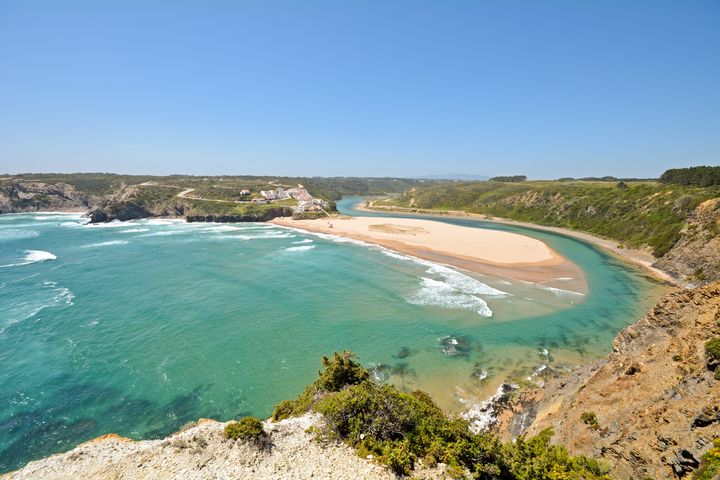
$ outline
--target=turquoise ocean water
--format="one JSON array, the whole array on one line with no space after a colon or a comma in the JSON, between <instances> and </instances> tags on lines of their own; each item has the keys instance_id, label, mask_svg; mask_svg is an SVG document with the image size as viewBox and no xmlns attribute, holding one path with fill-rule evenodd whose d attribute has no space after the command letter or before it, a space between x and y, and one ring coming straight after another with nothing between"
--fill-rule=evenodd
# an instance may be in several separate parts
<instances>
[{"instance_id":1,"label":"turquoise ocean water","mask_svg":"<svg viewBox=\"0 0 720 480\"><path fill-rule=\"evenodd\" d=\"M81 442L111 432L137 439L161 437L202 416L224 420L243 415L268 416L277 401L295 396L316 375L321 355L347 349L357 352L365 364L376 366L375 375L405 387L426 389L448 410L458 410L490 394L504 379L540 381L533 373L543 364L568 367L606 354L617 331L637 319L656 299L660 289L641 274L584 243L555 234L468 220L442 220L464 225L513 231L539 238L578 264L586 273L590 290L587 296L462 272L343 239L313 235L264 224L193 224L160 220L86 226L80 215L24 214L0 216L0 472L12 470L34 459L71 448ZM358 215L351 207L359 199L345 199L339 208Z\"/></svg>"}]
</instances>

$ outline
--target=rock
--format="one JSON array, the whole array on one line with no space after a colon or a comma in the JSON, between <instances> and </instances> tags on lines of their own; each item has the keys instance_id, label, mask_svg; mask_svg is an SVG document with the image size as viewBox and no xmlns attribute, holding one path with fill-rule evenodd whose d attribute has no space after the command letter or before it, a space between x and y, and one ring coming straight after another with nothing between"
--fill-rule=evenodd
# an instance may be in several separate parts
<instances>
[{"instance_id":1,"label":"rock","mask_svg":"<svg viewBox=\"0 0 720 480\"><path fill-rule=\"evenodd\" d=\"M705 407L705 409L695 417L692 423L692 428L702 428L711 425L716 422L720 422L720 407L716 405L712 407L711 406Z\"/></svg>"},{"instance_id":2,"label":"rock","mask_svg":"<svg viewBox=\"0 0 720 480\"><path fill-rule=\"evenodd\" d=\"M570 453L592 456L612 465L610 477L620 480L651 478L657 480L678 478L697 468L698 460L712 445L712 438L720 437L720 384L706 368L704 346L709 339L720 335L720 326L717 322L720 311L720 281L706 286L690 290L679 290L664 296L647 315L618 334L613 343L613 351L603 359L578 368L560 378L548 380L544 388L521 394L508 409L514 412L512 418L502 420L496 428L506 438L522 433L533 435L550 426L556 432L553 441L566 446ZM601 423L599 429L579 428L581 415L586 412L594 412ZM527 423L527 417L535 418L528 429L517 431L516 427ZM672 360L680 354L681 362Z\"/></svg>"},{"instance_id":3,"label":"rock","mask_svg":"<svg viewBox=\"0 0 720 480\"><path fill-rule=\"evenodd\" d=\"M449 335L439 339L439 345L442 353L448 356L468 356L472 349L470 342L466 337Z\"/></svg>"},{"instance_id":4,"label":"rock","mask_svg":"<svg viewBox=\"0 0 720 480\"><path fill-rule=\"evenodd\" d=\"M395 356L395 358L402 359L408 357L411 353L409 348L404 346L403 346Z\"/></svg>"},{"instance_id":5,"label":"rock","mask_svg":"<svg viewBox=\"0 0 720 480\"><path fill-rule=\"evenodd\" d=\"M92 198L71 185L63 183L52 184L35 181L16 180L4 185L0 186L0 214L5 213L43 211L87 211L94 202Z\"/></svg>"},{"instance_id":6,"label":"rock","mask_svg":"<svg viewBox=\"0 0 720 480\"><path fill-rule=\"evenodd\" d=\"M357 456L356 451L343 443L315 441L314 433L309 432L310 427L323 428L324 419L315 413L276 422L266 421L264 426L273 448L262 450L243 441L228 441L223 434L225 423L205 421L161 440L131 441L115 436L106 436L82 444L70 451L32 462L19 470L0 477L9 480L41 479L46 480L75 479L138 479L167 480L181 478L204 479L229 478L263 480L277 480L305 478L351 480L361 478L371 480L395 480L396 476L383 466ZM429 478L439 478L429 470Z\"/></svg>"}]
</instances>

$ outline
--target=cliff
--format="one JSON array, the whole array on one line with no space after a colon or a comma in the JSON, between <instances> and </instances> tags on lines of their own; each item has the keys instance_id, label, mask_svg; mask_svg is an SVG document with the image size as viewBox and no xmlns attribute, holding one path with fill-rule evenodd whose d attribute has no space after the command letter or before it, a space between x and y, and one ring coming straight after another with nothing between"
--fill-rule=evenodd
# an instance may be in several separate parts
<instances>
[{"instance_id":1,"label":"cliff","mask_svg":"<svg viewBox=\"0 0 720 480\"><path fill-rule=\"evenodd\" d=\"M680 238L667 253L656 262L655 266L678 278L691 278L698 282L720 279L720 198L714 198L701 203L693 210L684 226Z\"/></svg>"},{"instance_id":2,"label":"cliff","mask_svg":"<svg viewBox=\"0 0 720 480\"><path fill-rule=\"evenodd\" d=\"M502 419L500 428L507 435L516 435L521 429L531 435L549 426L555 430L554 441L566 446L571 453L589 455L604 461L611 470L611 477L624 480L651 478L657 480L684 477L698 467L702 454L712 447L713 439L720 437L720 382L708 368L705 351L705 342L720 335L720 282L692 290L677 291L666 296L640 321L620 332L614 341L612 353L603 359L578 369L567 376L550 381L544 389L524 393ZM527 430L521 426L532 422Z\"/></svg>"},{"instance_id":3,"label":"cliff","mask_svg":"<svg viewBox=\"0 0 720 480\"><path fill-rule=\"evenodd\" d=\"M88 211L98 200L78 190L74 186L64 183L51 184L37 181L21 181L0 184L0 214L5 213L42 211Z\"/></svg>"}]
</instances>

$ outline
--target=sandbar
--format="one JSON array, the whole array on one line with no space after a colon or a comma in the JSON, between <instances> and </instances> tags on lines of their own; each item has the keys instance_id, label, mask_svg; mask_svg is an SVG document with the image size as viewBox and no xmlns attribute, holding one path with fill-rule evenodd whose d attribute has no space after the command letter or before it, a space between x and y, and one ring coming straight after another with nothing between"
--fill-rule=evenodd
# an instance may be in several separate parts
<instances>
[{"instance_id":1,"label":"sandbar","mask_svg":"<svg viewBox=\"0 0 720 480\"><path fill-rule=\"evenodd\" d=\"M273 224L314 232L342 236L378 245L423 259L449 265L490 276L536 283L586 294L587 284L581 269L540 240L516 233L455 225L431 220L408 218L362 217L338 216L313 220L298 220L286 218L275 218Z\"/></svg>"}]
</instances>

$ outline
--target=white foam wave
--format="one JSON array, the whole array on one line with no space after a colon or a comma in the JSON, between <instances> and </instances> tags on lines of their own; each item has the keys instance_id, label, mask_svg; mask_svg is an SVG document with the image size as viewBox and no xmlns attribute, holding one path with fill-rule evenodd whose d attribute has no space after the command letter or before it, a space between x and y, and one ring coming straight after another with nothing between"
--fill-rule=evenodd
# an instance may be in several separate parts
<instances>
[{"instance_id":1,"label":"white foam wave","mask_svg":"<svg viewBox=\"0 0 720 480\"><path fill-rule=\"evenodd\" d=\"M126 227L128 223L117 220L113 220L113 221L105 223L88 223L84 224L85 227L90 228L96 229L103 228L111 228Z\"/></svg>"},{"instance_id":2,"label":"white foam wave","mask_svg":"<svg viewBox=\"0 0 720 480\"><path fill-rule=\"evenodd\" d=\"M53 281L45 281L37 285L41 288L29 292L20 302L10 305L4 312L3 320L0 324L0 335L10 326L35 316L43 310L47 308L62 306L72 306L75 296L72 291L65 287L59 286Z\"/></svg>"},{"instance_id":3,"label":"white foam wave","mask_svg":"<svg viewBox=\"0 0 720 480\"><path fill-rule=\"evenodd\" d=\"M182 219L146 219L142 222L149 225L171 225L184 224L187 222Z\"/></svg>"},{"instance_id":4,"label":"white foam wave","mask_svg":"<svg viewBox=\"0 0 720 480\"><path fill-rule=\"evenodd\" d=\"M124 230L123 230L118 233L137 233L149 231L149 229L147 228L132 228Z\"/></svg>"},{"instance_id":5,"label":"white foam wave","mask_svg":"<svg viewBox=\"0 0 720 480\"><path fill-rule=\"evenodd\" d=\"M537 287L551 292L559 296L565 295L578 296L585 296L585 293L577 292L569 290L546 286L540 285L536 285Z\"/></svg>"},{"instance_id":6,"label":"white foam wave","mask_svg":"<svg viewBox=\"0 0 720 480\"><path fill-rule=\"evenodd\" d=\"M5 241L32 238L39 236L39 232L33 230L29 230L14 228L4 228L0 230L0 241Z\"/></svg>"},{"instance_id":7,"label":"white foam wave","mask_svg":"<svg viewBox=\"0 0 720 480\"><path fill-rule=\"evenodd\" d=\"M476 434L487 430L497 423L498 412L495 411L496 404L511 391L519 388L519 385L509 384L502 384L493 396L486 400L471 405L461 416L470 422L470 430Z\"/></svg>"},{"instance_id":8,"label":"white foam wave","mask_svg":"<svg viewBox=\"0 0 720 480\"><path fill-rule=\"evenodd\" d=\"M257 239L274 239L291 238L295 238L296 235L284 232L274 231L268 231L267 233L263 233L255 235L238 235L248 240Z\"/></svg>"},{"instance_id":9,"label":"white foam wave","mask_svg":"<svg viewBox=\"0 0 720 480\"><path fill-rule=\"evenodd\" d=\"M286 252L302 252L311 250L315 248L315 245L303 245L301 246L289 247L284 250Z\"/></svg>"},{"instance_id":10,"label":"white foam wave","mask_svg":"<svg viewBox=\"0 0 720 480\"><path fill-rule=\"evenodd\" d=\"M81 214L60 214L62 213L51 214L37 214L30 217L33 221L54 221L59 222L74 221L78 219L82 218Z\"/></svg>"},{"instance_id":11,"label":"white foam wave","mask_svg":"<svg viewBox=\"0 0 720 480\"><path fill-rule=\"evenodd\" d=\"M421 277L421 287L413 294L405 299L411 304L429 306L437 306L442 308L472 310L485 317L492 317L492 311L484 300L474 295L467 293L455 288L447 282L435 280L430 278Z\"/></svg>"},{"instance_id":12,"label":"white foam wave","mask_svg":"<svg viewBox=\"0 0 720 480\"><path fill-rule=\"evenodd\" d=\"M140 237L147 237L164 236L175 235L184 233L183 231L179 230L164 230L166 231L161 231L149 233L141 235L138 236Z\"/></svg>"},{"instance_id":13,"label":"white foam wave","mask_svg":"<svg viewBox=\"0 0 720 480\"><path fill-rule=\"evenodd\" d=\"M55 255L50 252L37 250L25 250L25 255L24 259L20 262L8 264L0 266L1 267L10 267L21 266L44 261L58 259Z\"/></svg>"},{"instance_id":14,"label":"white foam wave","mask_svg":"<svg viewBox=\"0 0 720 480\"><path fill-rule=\"evenodd\" d=\"M424 264L429 266L428 273L436 274L442 277L453 287L465 293L480 295L497 296L502 296L509 295L505 292L491 287L480 281L459 272L451 268L420 260Z\"/></svg>"},{"instance_id":15,"label":"white foam wave","mask_svg":"<svg viewBox=\"0 0 720 480\"><path fill-rule=\"evenodd\" d=\"M382 249L381 252L385 255L389 257L401 260L412 261L421 260L419 259L415 259L408 256L402 255L386 249Z\"/></svg>"},{"instance_id":16,"label":"white foam wave","mask_svg":"<svg viewBox=\"0 0 720 480\"><path fill-rule=\"evenodd\" d=\"M229 232L234 231L243 230L242 228L230 225L220 225L216 226L206 227L202 228L203 233L204 232Z\"/></svg>"},{"instance_id":17,"label":"white foam wave","mask_svg":"<svg viewBox=\"0 0 720 480\"><path fill-rule=\"evenodd\" d=\"M304 244L311 243L315 242L311 239L305 239L301 240L292 242L294 244Z\"/></svg>"},{"instance_id":18,"label":"white foam wave","mask_svg":"<svg viewBox=\"0 0 720 480\"><path fill-rule=\"evenodd\" d=\"M101 247L119 245L124 245L129 243L128 241L124 240L111 240L113 241L108 241L90 244L88 244L81 247L84 248L90 248Z\"/></svg>"}]
</instances>

